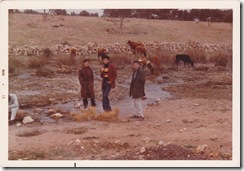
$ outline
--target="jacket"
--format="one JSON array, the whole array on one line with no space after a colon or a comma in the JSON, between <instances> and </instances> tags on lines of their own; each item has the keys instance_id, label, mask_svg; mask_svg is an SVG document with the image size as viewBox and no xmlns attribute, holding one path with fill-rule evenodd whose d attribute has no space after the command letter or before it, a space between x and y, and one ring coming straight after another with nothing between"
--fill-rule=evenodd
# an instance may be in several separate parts
<instances>
[{"instance_id":1,"label":"jacket","mask_svg":"<svg viewBox=\"0 0 244 171\"><path fill-rule=\"evenodd\" d=\"M117 71L116 67L112 64L109 64L108 69L108 76L109 80L111 83L111 87L114 88L115 88L116 83L115 82L117 75ZM104 72L100 71L100 75L102 78L104 78ZM104 79L103 79L102 84L103 86L104 82Z\"/></svg>"},{"instance_id":2,"label":"jacket","mask_svg":"<svg viewBox=\"0 0 244 171\"><path fill-rule=\"evenodd\" d=\"M91 98L95 98L94 87L94 77L92 69L89 67L84 67L80 70L79 71L79 80L81 87L81 98L86 98L84 99Z\"/></svg>"},{"instance_id":3,"label":"jacket","mask_svg":"<svg viewBox=\"0 0 244 171\"><path fill-rule=\"evenodd\" d=\"M133 74L130 86L130 91L129 95L132 96L133 99L138 98L140 98L144 96L145 95L144 91L145 81L145 77L143 69L141 67L137 70L137 74L135 70L133 73ZM135 76L135 79L133 79L134 77ZM134 75L136 74L136 76Z\"/></svg>"}]
</instances>

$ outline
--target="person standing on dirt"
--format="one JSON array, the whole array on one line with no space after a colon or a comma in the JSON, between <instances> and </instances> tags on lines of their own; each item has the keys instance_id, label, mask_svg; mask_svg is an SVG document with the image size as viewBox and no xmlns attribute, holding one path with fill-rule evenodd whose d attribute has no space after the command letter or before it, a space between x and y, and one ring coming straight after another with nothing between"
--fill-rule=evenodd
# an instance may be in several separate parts
<instances>
[{"instance_id":1,"label":"person standing on dirt","mask_svg":"<svg viewBox=\"0 0 244 171\"><path fill-rule=\"evenodd\" d=\"M115 82L117 75L117 71L116 67L112 64L110 62L110 57L106 55L104 55L102 60L103 64L104 64L100 71L100 74L103 79L102 82L102 102L104 111L107 112L112 110L110 104L109 97L109 93L111 89L111 88L115 88Z\"/></svg>"},{"instance_id":2,"label":"person standing on dirt","mask_svg":"<svg viewBox=\"0 0 244 171\"><path fill-rule=\"evenodd\" d=\"M136 61L133 61L133 73L131 82L130 86L130 90L129 94L131 98L132 97L134 103L135 109L136 110L134 115L130 118L136 118L140 120L144 120L144 115L142 105L141 103L142 99L145 95L144 89L145 83L145 77L144 72L140 65L140 63L137 59Z\"/></svg>"},{"instance_id":3,"label":"person standing on dirt","mask_svg":"<svg viewBox=\"0 0 244 171\"><path fill-rule=\"evenodd\" d=\"M93 72L89 65L89 61L88 59L84 59L83 62L82 69L79 70L79 80L81 87L81 98L83 98L83 103L84 109L86 109L88 105L88 98L91 98L91 106L95 107L96 105L95 101L94 84L94 77Z\"/></svg>"},{"instance_id":4,"label":"person standing on dirt","mask_svg":"<svg viewBox=\"0 0 244 171\"><path fill-rule=\"evenodd\" d=\"M9 106L8 104L9 110L9 111L11 114L10 120L9 123L11 125L15 123L15 120L17 112L19 108L19 105L17 96L14 94L9 94L8 98Z\"/></svg>"}]
</instances>

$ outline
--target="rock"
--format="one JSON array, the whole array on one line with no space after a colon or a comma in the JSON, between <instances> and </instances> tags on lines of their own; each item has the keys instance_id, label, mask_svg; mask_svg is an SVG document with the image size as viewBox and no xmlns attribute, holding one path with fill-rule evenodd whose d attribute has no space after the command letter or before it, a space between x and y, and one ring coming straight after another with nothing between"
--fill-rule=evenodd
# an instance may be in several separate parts
<instances>
[{"instance_id":1,"label":"rock","mask_svg":"<svg viewBox=\"0 0 244 171\"><path fill-rule=\"evenodd\" d=\"M200 104L196 104L198 103L194 104L194 106L200 106Z\"/></svg>"},{"instance_id":2,"label":"rock","mask_svg":"<svg viewBox=\"0 0 244 171\"><path fill-rule=\"evenodd\" d=\"M52 114L50 117L54 119L58 119L63 117L63 115L59 113L54 113L56 114Z\"/></svg>"},{"instance_id":3,"label":"rock","mask_svg":"<svg viewBox=\"0 0 244 171\"><path fill-rule=\"evenodd\" d=\"M199 145L196 149L196 153L202 153L208 146L205 144L201 145Z\"/></svg>"},{"instance_id":4,"label":"rock","mask_svg":"<svg viewBox=\"0 0 244 171\"><path fill-rule=\"evenodd\" d=\"M81 104L82 103L77 103L75 104L74 105L75 108L80 108Z\"/></svg>"},{"instance_id":5,"label":"rock","mask_svg":"<svg viewBox=\"0 0 244 171\"><path fill-rule=\"evenodd\" d=\"M182 133L183 131L183 129L181 129L178 131Z\"/></svg>"},{"instance_id":6,"label":"rock","mask_svg":"<svg viewBox=\"0 0 244 171\"><path fill-rule=\"evenodd\" d=\"M119 140L115 141L115 143L117 144L121 141Z\"/></svg>"},{"instance_id":7,"label":"rock","mask_svg":"<svg viewBox=\"0 0 244 171\"><path fill-rule=\"evenodd\" d=\"M49 99L50 102L54 102L55 100L55 98L49 98Z\"/></svg>"},{"instance_id":8,"label":"rock","mask_svg":"<svg viewBox=\"0 0 244 171\"><path fill-rule=\"evenodd\" d=\"M30 123L34 121L31 117L32 116L28 116L24 118L22 122L24 123L22 124L25 124Z\"/></svg>"},{"instance_id":9,"label":"rock","mask_svg":"<svg viewBox=\"0 0 244 171\"><path fill-rule=\"evenodd\" d=\"M146 151L145 147L141 147L140 152L140 153L144 153Z\"/></svg>"},{"instance_id":10,"label":"rock","mask_svg":"<svg viewBox=\"0 0 244 171\"><path fill-rule=\"evenodd\" d=\"M219 138L215 135L213 135L209 137L211 139L209 140L215 141Z\"/></svg>"},{"instance_id":11,"label":"rock","mask_svg":"<svg viewBox=\"0 0 244 171\"><path fill-rule=\"evenodd\" d=\"M35 108L33 111L33 113L41 114L44 110L40 108Z\"/></svg>"},{"instance_id":12,"label":"rock","mask_svg":"<svg viewBox=\"0 0 244 171\"><path fill-rule=\"evenodd\" d=\"M48 109L47 114L52 115L50 114L55 114L56 112L56 110L54 109Z\"/></svg>"},{"instance_id":13,"label":"rock","mask_svg":"<svg viewBox=\"0 0 244 171\"><path fill-rule=\"evenodd\" d=\"M72 144L77 146L81 144L81 141L78 139L76 139Z\"/></svg>"},{"instance_id":14,"label":"rock","mask_svg":"<svg viewBox=\"0 0 244 171\"><path fill-rule=\"evenodd\" d=\"M134 136L134 133L129 133L129 136Z\"/></svg>"},{"instance_id":15,"label":"rock","mask_svg":"<svg viewBox=\"0 0 244 171\"><path fill-rule=\"evenodd\" d=\"M158 144L159 145L161 145L166 146L167 144L162 140L160 140Z\"/></svg>"},{"instance_id":16,"label":"rock","mask_svg":"<svg viewBox=\"0 0 244 171\"><path fill-rule=\"evenodd\" d=\"M142 140L147 143L150 142L150 138L146 137Z\"/></svg>"},{"instance_id":17,"label":"rock","mask_svg":"<svg viewBox=\"0 0 244 171\"><path fill-rule=\"evenodd\" d=\"M17 123L16 126L19 127L23 124L20 123Z\"/></svg>"},{"instance_id":18,"label":"rock","mask_svg":"<svg viewBox=\"0 0 244 171\"><path fill-rule=\"evenodd\" d=\"M170 123L171 123L171 120L169 119L165 122Z\"/></svg>"},{"instance_id":19,"label":"rock","mask_svg":"<svg viewBox=\"0 0 244 171\"><path fill-rule=\"evenodd\" d=\"M155 100L156 103L160 103L160 100L162 99L159 98Z\"/></svg>"}]
</instances>

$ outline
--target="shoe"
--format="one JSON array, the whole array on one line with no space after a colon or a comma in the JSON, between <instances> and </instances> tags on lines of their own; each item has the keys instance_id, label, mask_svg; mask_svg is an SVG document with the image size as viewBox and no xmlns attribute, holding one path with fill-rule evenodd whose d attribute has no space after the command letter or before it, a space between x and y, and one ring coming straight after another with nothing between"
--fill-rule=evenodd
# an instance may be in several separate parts
<instances>
[{"instance_id":1,"label":"shoe","mask_svg":"<svg viewBox=\"0 0 244 171\"><path fill-rule=\"evenodd\" d=\"M129 118L140 118L138 116L134 115L131 117Z\"/></svg>"},{"instance_id":2,"label":"shoe","mask_svg":"<svg viewBox=\"0 0 244 171\"><path fill-rule=\"evenodd\" d=\"M144 100L147 99L147 98L148 97L144 96L140 99Z\"/></svg>"}]
</instances>

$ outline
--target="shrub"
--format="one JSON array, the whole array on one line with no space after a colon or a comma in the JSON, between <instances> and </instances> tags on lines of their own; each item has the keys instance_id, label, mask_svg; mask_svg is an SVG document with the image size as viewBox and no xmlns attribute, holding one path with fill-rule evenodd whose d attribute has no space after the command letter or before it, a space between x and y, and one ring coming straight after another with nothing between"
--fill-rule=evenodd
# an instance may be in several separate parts
<instances>
[{"instance_id":1,"label":"shrub","mask_svg":"<svg viewBox=\"0 0 244 171\"><path fill-rule=\"evenodd\" d=\"M41 68L45 66L43 65L45 65L48 63L48 59L44 58L31 58L28 62L28 68L33 68L31 69L37 68Z\"/></svg>"},{"instance_id":2,"label":"shrub","mask_svg":"<svg viewBox=\"0 0 244 171\"><path fill-rule=\"evenodd\" d=\"M126 65L130 65L131 64L133 59L129 55L123 54L115 54L117 55L112 55L111 59L111 63L112 63L116 65L116 67L120 68L124 68Z\"/></svg>"},{"instance_id":3,"label":"shrub","mask_svg":"<svg viewBox=\"0 0 244 171\"><path fill-rule=\"evenodd\" d=\"M228 63L231 68L232 66L232 54L230 53L219 53L215 55L210 57L209 62L211 62L215 63L215 66L219 66L226 67Z\"/></svg>"},{"instance_id":4,"label":"shrub","mask_svg":"<svg viewBox=\"0 0 244 171\"><path fill-rule=\"evenodd\" d=\"M21 59L18 58L20 57L16 57L10 56L9 59L9 66L10 68L14 68L21 67L19 68L24 67L25 67L25 65Z\"/></svg>"},{"instance_id":5,"label":"shrub","mask_svg":"<svg viewBox=\"0 0 244 171\"><path fill-rule=\"evenodd\" d=\"M200 49L189 49L188 48L187 53L191 58L194 62L195 63L207 63L207 58L204 51Z\"/></svg>"},{"instance_id":6,"label":"shrub","mask_svg":"<svg viewBox=\"0 0 244 171\"><path fill-rule=\"evenodd\" d=\"M81 58L77 56L76 57L72 59L67 55L62 55L60 56L59 56L55 59L56 63L60 66L64 65L69 66L74 65L78 67L80 64L81 66L81 61L83 61L83 58Z\"/></svg>"},{"instance_id":7,"label":"shrub","mask_svg":"<svg viewBox=\"0 0 244 171\"><path fill-rule=\"evenodd\" d=\"M155 56L157 56L159 60L162 65L173 65L175 61L175 54L174 54L171 52L165 49L157 48L155 52L153 52L149 55L148 59L153 62L153 56L157 55Z\"/></svg>"},{"instance_id":8,"label":"shrub","mask_svg":"<svg viewBox=\"0 0 244 171\"><path fill-rule=\"evenodd\" d=\"M44 57L49 58L53 56L53 52L48 48L46 48L42 49L43 58Z\"/></svg>"},{"instance_id":9,"label":"shrub","mask_svg":"<svg viewBox=\"0 0 244 171\"><path fill-rule=\"evenodd\" d=\"M54 71L53 71L49 69L43 68L41 68L37 70L36 73L37 76L50 77L54 76Z\"/></svg>"}]
</instances>

